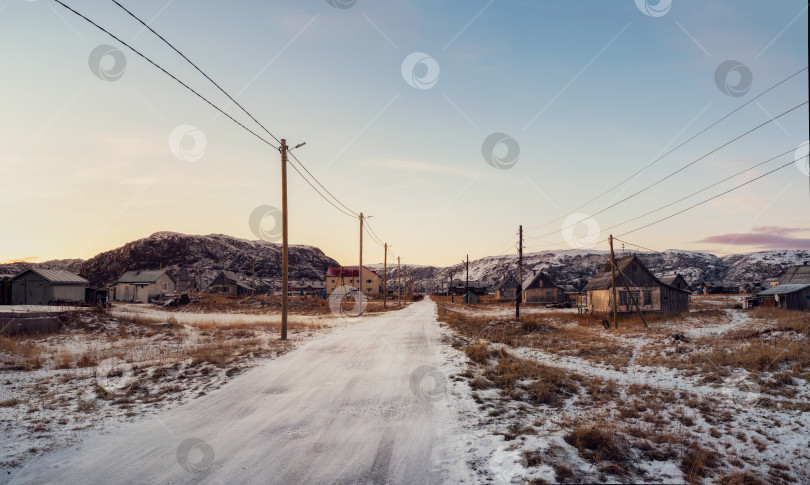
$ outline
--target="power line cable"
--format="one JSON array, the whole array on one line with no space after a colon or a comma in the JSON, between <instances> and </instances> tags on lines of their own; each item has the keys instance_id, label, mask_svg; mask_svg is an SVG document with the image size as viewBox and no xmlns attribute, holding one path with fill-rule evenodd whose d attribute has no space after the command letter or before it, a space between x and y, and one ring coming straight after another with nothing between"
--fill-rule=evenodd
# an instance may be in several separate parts
<instances>
[{"instance_id":1,"label":"power line cable","mask_svg":"<svg viewBox=\"0 0 810 485\"><path fill-rule=\"evenodd\" d=\"M288 152L292 157L321 188L328 194L339 204L345 208L348 211L352 213L354 217L359 217L359 213L355 212L344 204L327 189L324 185L320 183L316 177L310 173L303 164L292 152Z\"/></svg>"},{"instance_id":2,"label":"power line cable","mask_svg":"<svg viewBox=\"0 0 810 485\"><path fill-rule=\"evenodd\" d=\"M197 91L195 90L147 56L100 25L81 13L59 0L53 0L57 3L71 12L80 17L95 27L108 35L157 68L171 78L225 116L263 142L275 149L279 148L237 120Z\"/></svg>"},{"instance_id":3,"label":"power line cable","mask_svg":"<svg viewBox=\"0 0 810 485\"><path fill-rule=\"evenodd\" d=\"M738 107L678 145L655 159L625 179L574 209L569 211L562 216L527 230L530 231L536 230L547 226L562 219L567 216L583 208L592 202L597 200L635 177L657 162L664 158L731 116L743 108L774 89L809 68L805 67L778 82L756 96L750 99Z\"/></svg>"},{"instance_id":4,"label":"power line cable","mask_svg":"<svg viewBox=\"0 0 810 485\"><path fill-rule=\"evenodd\" d=\"M700 157L685 165L638 191L614 203L589 216L593 217L621 204L633 198L690 167L709 156L734 142L748 135L783 116L807 104L809 101L805 101L764 122L736 137L726 142ZM537 237L544 237L559 232L555 230ZM575 224L569 224L561 229L567 229L576 226L579 222Z\"/></svg>"}]
</instances>

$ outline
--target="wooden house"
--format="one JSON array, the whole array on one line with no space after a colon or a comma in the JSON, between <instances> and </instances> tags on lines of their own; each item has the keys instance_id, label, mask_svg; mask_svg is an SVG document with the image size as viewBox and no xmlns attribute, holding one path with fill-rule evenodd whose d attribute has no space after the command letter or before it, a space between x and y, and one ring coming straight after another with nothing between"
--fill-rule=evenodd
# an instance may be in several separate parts
<instances>
[{"instance_id":1,"label":"wooden house","mask_svg":"<svg viewBox=\"0 0 810 485\"><path fill-rule=\"evenodd\" d=\"M64 270L52 270L34 268L24 271L10 280L11 290L11 305L46 305L59 302L74 303L83 303L85 299L85 290L89 283L85 278Z\"/></svg>"},{"instance_id":2,"label":"wooden house","mask_svg":"<svg viewBox=\"0 0 810 485\"><path fill-rule=\"evenodd\" d=\"M520 284L517 278L512 275L509 275L496 285L494 289L497 301L514 301L517 295L517 289Z\"/></svg>"},{"instance_id":3,"label":"wooden house","mask_svg":"<svg viewBox=\"0 0 810 485\"><path fill-rule=\"evenodd\" d=\"M469 282L465 279L454 280L451 281L450 290L450 295L465 295L468 289L470 293L473 293L477 295L487 294L492 285L488 282L483 280L469 280Z\"/></svg>"},{"instance_id":4,"label":"wooden house","mask_svg":"<svg viewBox=\"0 0 810 485\"><path fill-rule=\"evenodd\" d=\"M175 292L176 280L164 270L138 270L136 271L127 271L117 280L113 288L113 301L136 302L140 302L147 303L160 295Z\"/></svg>"},{"instance_id":5,"label":"wooden house","mask_svg":"<svg viewBox=\"0 0 810 485\"><path fill-rule=\"evenodd\" d=\"M290 282L287 294L295 296L313 296L325 298L326 296L326 285L325 281L317 280L311 280L304 279L292 282Z\"/></svg>"},{"instance_id":6,"label":"wooden house","mask_svg":"<svg viewBox=\"0 0 810 485\"><path fill-rule=\"evenodd\" d=\"M711 281L705 281L701 284L702 294L708 295L713 294L740 294L741 283L737 282L722 280L713 280Z\"/></svg>"},{"instance_id":7,"label":"wooden house","mask_svg":"<svg viewBox=\"0 0 810 485\"><path fill-rule=\"evenodd\" d=\"M679 289L686 291L690 291L690 286L682 275L675 273L677 274L671 275L666 275L659 277L660 281L664 283Z\"/></svg>"},{"instance_id":8,"label":"wooden house","mask_svg":"<svg viewBox=\"0 0 810 485\"><path fill-rule=\"evenodd\" d=\"M208 291L213 293L236 297L243 296L249 296L254 293L251 287L239 281L238 277L234 272L222 270L209 286Z\"/></svg>"},{"instance_id":9,"label":"wooden house","mask_svg":"<svg viewBox=\"0 0 810 485\"><path fill-rule=\"evenodd\" d=\"M613 299L613 281L615 278L616 292L618 300L616 306L618 313L627 313L636 311L633 299L643 312L670 314L688 311L689 292L664 283L649 271L639 258L635 255L615 260L615 267L612 274L610 261L606 262L596 275L590 279L583 289L587 297L587 307L589 312L606 313L612 311Z\"/></svg>"},{"instance_id":10,"label":"wooden house","mask_svg":"<svg viewBox=\"0 0 810 485\"><path fill-rule=\"evenodd\" d=\"M778 285L768 288L758 293L759 303L764 306L773 306L791 310L810 311L810 266L806 262L802 265L796 265L789 267L781 278Z\"/></svg>"},{"instance_id":11,"label":"wooden house","mask_svg":"<svg viewBox=\"0 0 810 485\"><path fill-rule=\"evenodd\" d=\"M565 288L554 283L546 273L541 271L528 278L523 282L522 289L522 302L528 304L539 304L562 303L567 300Z\"/></svg>"}]
</instances>

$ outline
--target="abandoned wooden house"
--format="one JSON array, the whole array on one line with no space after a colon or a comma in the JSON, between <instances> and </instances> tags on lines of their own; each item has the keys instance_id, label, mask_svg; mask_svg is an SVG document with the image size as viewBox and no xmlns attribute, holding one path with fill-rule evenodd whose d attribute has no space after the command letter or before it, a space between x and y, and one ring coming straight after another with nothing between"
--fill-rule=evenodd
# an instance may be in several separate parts
<instances>
[{"instance_id":1,"label":"abandoned wooden house","mask_svg":"<svg viewBox=\"0 0 810 485\"><path fill-rule=\"evenodd\" d=\"M664 283L679 289L681 290L690 291L690 286L682 275L675 273L677 274L667 275L661 276L659 279Z\"/></svg>"},{"instance_id":2,"label":"abandoned wooden house","mask_svg":"<svg viewBox=\"0 0 810 485\"><path fill-rule=\"evenodd\" d=\"M700 286L702 294L710 295L711 294L740 294L741 283L732 281L720 280L714 280L712 281L704 281Z\"/></svg>"},{"instance_id":3,"label":"abandoned wooden house","mask_svg":"<svg viewBox=\"0 0 810 485\"><path fill-rule=\"evenodd\" d=\"M140 302L147 303L162 294L172 293L175 291L176 281L166 270L138 270L136 271L127 271L117 280L113 288L113 301L134 302Z\"/></svg>"},{"instance_id":4,"label":"abandoned wooden house","mask_svg":"<svg viewBox=\"0 0 810 485\"><path fill-rule=\"evenodd\" d=\"M540 271L526 279L523 283L522 288L522 302L528 304L542 304L561 303L566 301L565 288L554 283L550 277L544 272Z\"/></svg>"},{"instance_id":5,"label":"abandoned wooden house","mask_svg":"<svg viewBox=\"0 0 810 485\"><path fill-rule=\"evenodd\" d=\"M806 311L810 310L810 266L806 262L801 265L796 265L788 267L785 273L780 279L779 284L757 293L760 305L782 308L792 310Z\"/></svg>"},{"instance_id":6,"label":"abandoned wooden house","mask_svg":"<svg viewBox=\"0 0 810 485\"><path fill-rule=\"evenodd\" d=\"M46 305L54 303L83 303L85 299L85 290L89 283L87 279L65 270L52 270L34 268L24 271L10 280L11 288L11 305Z\"/></svg>"},{"instance_id":7,"label":"abandoned wooden house","mask_svg":"<svg viewBox=\"0 0 810 485\"><path fill-rule=\"evenodd\" d=\"M514 301L517 295L517 289L520 283L516 277L511 274L500 281L494 288L497 301Z\"/></svg>"},{"instance_id":8,"label":"abandoned wooden house","mask_svg":"<svg viewBox=\"0 0 810 485\"><path fill-rule=\"evenodd\" d=\"M326 297L326 286L325 281L319 280L313 280L303 279L296 281L290 282L288 292L289 295L296 296L305 296Z\"/></svg>"},{"instance_id":9,"label":"abandoned wooden house","mask_svg":"<svg viewBox=\"0 0 810 485\"><path fill-rule=\"evenodd\" d=\"M634 300L642 312L659 313L667 314L684 312L688 311L689 291L682 290L663 282L652 274L637 256L633 255L615 260L615 267L612 273L610 261L606 262L596 275L589 280L583 290L586 294L588 311L606 314L612 310L614 299L613 282L615 278L615 292L618 299L615 310L620 313L636 312Z\"/></svg>"},{"instance_id":10,"label":"abandoned wooden house","mask_svg":"<svg viewBox=\"0 0 810 485\"><path fill-rule=\"evenodd\" d=\"M222 270L208 287L208 292L234 297L243 296L249 296L253 294L253 289L249 286L239 281L238 277L233 271Z\"/></svg>"},{"instance_id":11,"label":"abandoned wooden house","mask_svg":"<svg viewBox=\"0 0 810 485\"><path fill-rule=\"evenodd\" d=\"M477 295L482 295L487 294L492 286L490 282L483 280L469 280L469 282L465 279L455 279L451 281L450 290L450 295L465 295L468 289L470 293L473 293Z\"/></svg>"}]
</instances>

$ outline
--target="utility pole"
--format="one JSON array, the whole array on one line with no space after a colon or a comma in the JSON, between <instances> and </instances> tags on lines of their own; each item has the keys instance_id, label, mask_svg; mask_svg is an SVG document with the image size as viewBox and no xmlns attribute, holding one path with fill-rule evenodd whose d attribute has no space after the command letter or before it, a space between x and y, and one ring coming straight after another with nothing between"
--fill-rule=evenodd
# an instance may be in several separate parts
<instances>
[{"instance_id":1,"label":"utility pole","mask_svg":"<svg viewBox=\"0 0 810 485\"><path fill-rule=\"evenodd\" d=\"M361 212L359 216L360 226L360 233L359 256L359 273L358 271L359 281L358 288L362 293L363 271L363 261L362 263L363 255L363 213Z\"/></svg>"},{"instance_id":2,"label":"utility pole","mask_svg":"<svg viewBox=\"0 0 810 485\"><path fill-rule=\"evenodd\" d=\"M383 285L384 309L387 308L387 253L388 245L386 242L384 245L384 252L385 250L384 259Z\"/></svg>"},{"instance_id":3,"label":"utility pole","mask_svg":"<svg viewBox=\"0 0 810 485\"><path fill-rule=\"evenodd\" d=\"M397 260L397 278L398 300L398 307L401 307L401 300L402 296L401 281L400 262L400 258L398 255Z\"/></svg>"},{"instance_id":4,"label":"utility pole","mask_svg":"<svg viewBox=\"0 0 810 485\"><path fill-rule=\"evenodd\" d=\"M287 195L287 179L286 174L288 155L288 147L286 143L286 139L280 139L281 164L282 186L282 305L281 328L281 340L287 340L287 323L288 301L288 220Z\"/></svg>"},{"instance_id":5,"label":"utility pole","mask_svg":"<svg viewBox=\"0 0 810 485\"><path fill-rule=\"evenodd\" d=\"M612 306L614 325L615 328L618 328L617 307L617 294L615 278L615 264L614 259L613 238L612 233L609 237L610 251L610 265L611 269L612 289Z\"/></svg>"},{"instance_id":6,"label":"utility pole","mask_svg":"<svg viewBox=\"0 0 810 485\"><path fill-rule=\"evenodd\" d=\"M464 299L465 303L469 304L469 256L467 253L466 260L466 273L465 294ZM464 261L461 262L464 264Z\"/></svg>"},{"instance_id":7,"label":"utility pole","mask_svg":"<svg viewBox=\"0 0 810 485\"><path fill-rule=\"evenodd\" d=\"M251 290L252 288L251 296L254 297L255 295L255 260L253 260L252 265L252 285Z\"/></svg>"},{"instance_id":8,"label":"utility pole","mask_svg":"<svg viewBox=\"0 0 810 485\"><path fill-rule=\"evenodd\" d=\"M516 291L515 310L515 315L516 321L520 322L520 304L522 297L522 284L523 280L522 275L523 244L523 235L522 224L519 227L519 247L518 251L519 255L518 274L518 286Z\"/></svg>"}]
</instances>

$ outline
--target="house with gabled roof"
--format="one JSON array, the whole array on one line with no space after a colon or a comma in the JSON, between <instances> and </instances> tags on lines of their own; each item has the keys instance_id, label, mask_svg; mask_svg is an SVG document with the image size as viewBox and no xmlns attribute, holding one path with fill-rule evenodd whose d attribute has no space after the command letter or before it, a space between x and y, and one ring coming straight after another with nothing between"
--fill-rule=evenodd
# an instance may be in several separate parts
<instances>
[{"instance_id":1,"label":"house with gabled roof","mask_svg":"<svg viewBox=\"0 0 810 485\"><path fill-rule=\"evenodd\" d=\"M363 283L361 284L360 266L340 266L338 267L328 267L325 277L325 289L327 294L331 295L335 288L346 285L350 287L359 288L365 295L375 295L382 294L382 278L373 270L363 265L362 276Z\"/></svg>"},{"instance_id":2,"label":"house with gabled roof","mask_svg":"<svg viewBox=\"0 0 810 485\"><path fill-rule=\"evenodd\" d=\"M236 274L232 271L222 270L208 287L208 292L220 294L228 296L248 296L253 294L253 289L246 284L241 282Z\"/></svg>"},{"instance_id":3,"label":"house with gabled roof","mask_svg":"<svg viewBox=\"0 0 810 485\"><path fill-rule=\"evenodd\" d=\"M11 293L11 305L46 305L58 302L76 303L85 301L85 290L90 282L86 279L67 270L55 270L35 268L30 268L10 279Z\"/></svg>"},{"instance_id":4,"label":"house with gabled roof","mask_svg":"<svg viewBox=\"0 0 810 485\"><path fill-rule=\"evenodd\" d=\"M520 285L520 283L514 275L509 275L502 279L494 288L496 299L500 301L514 301L517 295L517 289Z\"/></svg>"},{"instance_id":5,"label":"house with gabled roof","mask_svg":"<svg viewBox=\"0 0 810 485\"><path fill-rule=\"evenodd\" d=\"M566 301L565 288L556 284L545 272L541 271L532 275L523 282L522 289L522 302L528 304L538 304L561 303Z\"/></svg>"},{"instance_id":6,"label":"house with gabled roof","mask_svg":"<svg viewBox=\"0 0 810 485\"><path fill-rule=\"evenodd\" d=\"M609 259L595 276L591 278L583 289L587 297L587 307L590 312L606 313L612 311L614 299L614 282L615 280L616 308L618 313L636 312L636 308L633 302L637 303L642 312L661 313L662 314L688 312L689 292L664 283L651 272L636 255L614 259L613 271Z\"/></svg>"},{"instance_id":7,"label":"house with gabled roof","mask_svg":"<svg viewBox=\"0 0 810 485\"><path fill-rule=\"evenodd\" d=\"M761 304L765 306L774 306L791 310L810 311L810 266L806 262L801 265L796 265L788 267L784 275L781 277L778 285L768 288L756 294L759 299Z\"/></svg>"},{"instance_id":8,"label":"house with gabled roof","mask_svg":"<svg viewBox=\"0 0 810 485\"><path fill-rule=\"evenodd\" d=\"M665 275L659 277L660 281L664 283L679 289L687 291L690 291L690 286L683 276L676 273L677 274Z\"/></svg>"},{"instance_id":9,"label":"house with gabled roof","mask_svg":"<svg viewBox=\"0 0 810 485\"><path fill-rule=\"evenodd\" d=\"M176 281L166 270L138 270L126 272L118 278L113 287L113 301L134 302L140 302L147 303L162 294L172 293L175 291Z\"/></svg>"}]
</instances>

